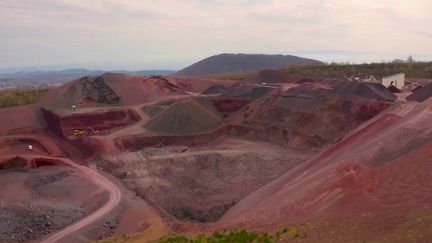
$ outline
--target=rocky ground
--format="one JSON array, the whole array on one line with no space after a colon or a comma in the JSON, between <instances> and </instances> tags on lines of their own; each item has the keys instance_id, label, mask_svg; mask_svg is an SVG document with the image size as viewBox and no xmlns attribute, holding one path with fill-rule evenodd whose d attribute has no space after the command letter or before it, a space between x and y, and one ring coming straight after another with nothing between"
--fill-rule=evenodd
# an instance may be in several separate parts
<instances>
[{"instance_id":1,"label":"rocky ground","mask_svg":"<svg viewBox=\"0 0 432 243\"><path fill-rule=\"evenodd\" d=\"M189 151L186 146L171 146L173 147L149 148L133 153L125 153L121 155L106 158L98 163L121 179L128 188L134 191L154 207L173 216L178 219L183 220L201 222L213 222L220 218L226 211L238 201L267 182L276 178L284 172L305 160L307 156L299 152L287 153L282 150L262 148L262 150L257 149L233 148L229 149L220 147L210 148L196 148Z\"/></svg>"},{"instance_id":2,"label":"rocky ground","mask_svg":"<svg viewBox=\"0 0 432 243\"><path fill-rule=\"evenodd\" d=\"M26 170L22 169L6 170L0 172L0 184L3 185L0 194L0 242L24 242L37 239L50 233L63 228L80 219L98 208L103 204L107 197L104 192L98 192L97 188L79 174L74 169L64 166L46 166L41 168ZM84 191L78 191L80 187L85 188Z\"/></svg>"},{"instance_id":3,"label":"rocky ground","mask_svg":"<svg viewBox=\"0 0 432 243\"><path fill-rule=\"evenodd\" d=\"M57 230L61 229L79 219L84 215L82 208L69 204L57 204L49 206L43 205L24 204L21 203L17 204L3 204L0 209L0 242L23 242L41 237Z\"/></svg>"}]
</instances>

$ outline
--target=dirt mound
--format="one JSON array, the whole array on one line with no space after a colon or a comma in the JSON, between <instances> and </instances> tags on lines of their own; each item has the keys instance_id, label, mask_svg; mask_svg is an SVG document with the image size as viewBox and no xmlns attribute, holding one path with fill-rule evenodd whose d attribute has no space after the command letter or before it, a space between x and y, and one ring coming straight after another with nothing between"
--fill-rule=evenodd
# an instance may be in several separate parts
<instances>
[{"instance_id":1,"label":"dirt mound","mask_svg":"<svg viewBox=\"0 0 432 243\"><path fill-rule=\"evenodd\" d=\"M230 87L224 92L222 93L221 97L239 97L247 99L255 99L260 97L264 95L273 90L273 88L262 86L255 85L251 84L240 84L240 83Z\"/></svg>"},{"instance_id":2,"label":"dirt mound","mask_svg":"<svg viewBox=\"0 0 432 243\"><path fill-rule=\"evenodd\" d=\"M406 97L407 100L412 101L422 102L426 100L432 96L432 83L430 83L426 85L417 90L412 94L410 96Z\"/></svg>"},{"instance_id":3,"label":"dirt mound","mask_svg":"<svg viewBox=\"0 0 432 243\"><path fill-rule=\"evenodd\" d=\"M165 106L157 105L146 105L142 107L142 111L151 117L153 117L157 115L167 108Z\"/></svg>"},{"instance_id":4,"label":"dirt mound","mask_svg":"<svg viewBox=\"0 0 432 243\"><path fill-rule=\"evenodd\" d=\"M175 95L185 95L186 91L198 93L203 91L216 84L231 85L235 83L234 81L214 80L210 79L183 77L146 76L115 73L107 73L96 77L86 77L69 82L62 86L49 91L38 103L39 106L47 107L51 109L56 108L65 108L70 109L74 103L78 108L83 107L98 107L118 105L136 105L159 100L162 98Z\"/></svg>"},{"instance_id":5,"label":"dirt mound","mask_svg":"<svg viewBox=\"0 0 432 243\"><path fill-rule=\"evenodd\" d=\"M149 121L144 127L152 131L168 134L192 134L204 132L212 130L216 128L222 124L222 117L211 102L205 98L199 97L177 102L171 105L165 110Z\"/></svg>"},{"instance_id":6,"label":"dirt mound","mask_svg":"<svg viewBox=\"0 0 432 243\"><path fill-rule=\"evenodd\" d=\"M124 105L134 105L157 100L163 97L174 95L184 94L184 91L192 88L190 83L181 81L177 81L167 77L157 76L150 76L152 77L137 75L132 75L108 73L104 75L106 81L121 98L121 103Z\"/></svg>"},{"instance_id":7,"label":"dirt mound","mask_svg":"<svg viewBox=\"0 0 432 243\"><path fill-rule=\"evenodd\" d=\"M64 95L64 99L69 105L76 104L82 105L86 103L111 104L118 104L120 101L120 97L114 92L112 88L107 85L105 81L103 76L98 76L93 78L89 77L84 77L80 79L71 87L67 91Z\"/></svg>"},{"instance_id":8,"label":"dirt mound","mask_svg":"<svg viewBox=\"0 0 432 243\"><path fill-rule=\"evenodd\" d=\"M210 87L214 85L222 85L226 87L232 86L233 85L237 83L237 81L230 80L212 79L206 78L192 77L170 76L169 75L169 79L174 82L180 82L184 83L188 85L188 91L190 91L196 93L200 93L204 91Z\"/></svg>"},{"instance_id":9,"label":"dirt mound","mask_svg":"<svg viewBox=\"0 0 432 243\"><path fill-rule=\"evenodd\" d=\"M329 89L325 89L318 85L310 83L306 83L290 89L289 89L283 93L275 105L283 108L294 109L302 109L306 107L310 107L315 105L319 105L322 99L329 95L331 91Z\"/></svg>"},{"instance_id":10,"label":"dirt mound","mask_svg":"<svg viewBox=\"0 0 432 243\"><path fill-rule=\"evenodd\" d=\"M180 81L174 81L168 78L160 76L153 76L149 77L145 76L108 73L103 75L105 80L121 98L121 103L124 105L131 105L143 103L156 100L162 97L182 94L189 88L190 84Z\"/></svg>"},{"instance_id":11,"label":"dirt mound","mask_svg":"<svg viewBox=\"0 0 432 243\"><path fill-rule=\"evenodd\" d=\"M280 71L272 69L269 69L261 71L249 79L247 80L250 81L251 81L259 83L282 83L287 81L288 80L288 76L284 73Z\"/></svg>"},{"instance_id":12,"label":"dirt mound","mask_svg":"<svg viewBox=\"0 0 432 243\"><path fill-rule=\"evenodd\" d=\"M102 75L100 76L88 76L75 80L69 82L57 88L48 91L46 95L40 99L37 105L51 108L71 109L72 105L76 105L78 107L88 107L111 106L119 105L123 103L121 95L117 92L113 86L108 80L106 75Z\"/></svg>"},{"instance_id":13,"label":"dirt mound","mask_svg":"<svg viewBox=\"0 0 432 243\"><path fill-rule=\"evenodd\" d=\"M349 82L345 82L338 85L333 88L333 93L342 96L356 96L369 99L373 99L391 101L395 101L396 97L391 91L386 88L382 84L376 83L371 83Z\"/></svg>"},{"instance_id":14,"label":"dirt mound","mask_svg":"<svg viewBox=\"0 0 432 243\"><path fill-rule=\"evenodd\" d=\"M352 129L376 115L390 106L388 102L379 100L369 99L363 99L355 95L347 96L334 95L331 89L324 88L320 85L315 83L305 83L281 93L276 93L272 96L267 98L263 101L254 104L253 101L241 110L242 119L235 123L247 131L245 135L249 139L257 139L271 142L298 149L314 150L322 148L327 145L335 142Z\"/></svg>"},{"instance_id":15,"label":"dirt mound","mask_svg":"<svg viewBox=\"0 0 432 243\"><path fill-rule=\"evenodd\" d=\"M144 85L145 89L154 93L158 93L161 94L165 93L174 94L179 93L177 94L184 93L188 85L186 83L180 82L176 82L172 81L167 78L160 76L154 76L144 79Z\"/></svg>"},{"instance_id":16,"label":"dirt mound","mask_svg":"<svg viewBox=\"0 0 432 243\"><path fill-rule=\"evenodd\" d=\"M318 82L322 79L318 78L310 77L300 77L287 75L287 74L281 71L272 69L269 69L261 71L247 80L250 82L257 83L311 83Z\"/></svg>"},{"instance_id":17,"label":"dirt mound","mask_svg":"<svg viewBox=\"0 0 432 243\"><path fill-rule=\"evenodd\" d=\"M218 94L223 93L226 89L226 87L222 85L219 84L213 85L201 93L207 95L214 94Z\"/></svg>"}]
</instances>

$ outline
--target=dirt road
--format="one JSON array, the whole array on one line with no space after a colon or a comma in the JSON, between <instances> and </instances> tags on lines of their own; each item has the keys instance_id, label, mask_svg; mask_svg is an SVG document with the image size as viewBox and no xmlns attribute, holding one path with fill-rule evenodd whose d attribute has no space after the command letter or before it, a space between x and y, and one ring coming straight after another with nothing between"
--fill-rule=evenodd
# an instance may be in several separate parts
<instances>
[{"instance_id":1,"label":"dirt road","mask_svg":"<svg viewBox=\"0 0 432 243\"><path fill-rule=\"evenodd\" d=\"M76 168L85 174L88 179L104 190L108 191L109 195L109 200L100 208L96 211L86 217L71 225L57 232L52 234L41 240L42 243L51 243L56 242L73 233L96 221L104 216L111 211L120 203L122 196L120 189L113 183L101 174L94 169L85 166L79 165L72 161L68 159L64 159L60 159L72 167Z\"/></svg>"}]
</instances>

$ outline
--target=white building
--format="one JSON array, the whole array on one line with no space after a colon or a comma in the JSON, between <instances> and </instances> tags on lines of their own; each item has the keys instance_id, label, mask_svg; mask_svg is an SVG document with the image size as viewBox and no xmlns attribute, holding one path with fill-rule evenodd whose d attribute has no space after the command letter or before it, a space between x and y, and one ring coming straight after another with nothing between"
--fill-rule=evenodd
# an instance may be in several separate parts
<instances>
[{"instance_id":1,"label":"white building","mask_svg":"<svg viewBox=\"0 0 432 243\"><path fill-rule=\"evenodd\" d=\"M405 83L405 74L403 73L399 73L397 74L396 74L388 76L382 78L382 83L385 87L389 87L391 85L395 86L396 88L401 89L404 87Z\"/></svg>"}]
</instances>

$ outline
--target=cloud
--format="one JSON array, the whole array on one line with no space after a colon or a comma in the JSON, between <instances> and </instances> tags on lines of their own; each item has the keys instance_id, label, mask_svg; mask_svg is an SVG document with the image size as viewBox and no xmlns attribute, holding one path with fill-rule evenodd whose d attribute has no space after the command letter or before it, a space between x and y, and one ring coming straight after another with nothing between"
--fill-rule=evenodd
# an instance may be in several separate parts
<instances>
[{"instance_id":1,"label":"cloud","mask_svg":"<svg viewBox=\"0 0 432 243\"><path fill-rule=\"evenodd\" d=\"M140 65L144 68L168 67L177 68L212 54L223 52L288 53L302 52L311 57L323 58L327 61L374 61L386 58L404 57L410 53L432 58L432 51L430 45L432 38L429 25L432 20L432 0L383 0L379 1L365 0L330 0L326 1L308 0L188 0L181 1L175 0L154 1L142 0L4 0L0 4L0 67L38 65L92 63L96 65ZM346 53L334 53L335 60L329 55L316 54L328 50L346 50ZM357 56L351 53L364 53Z\"/></svg>"}]
</instances>

